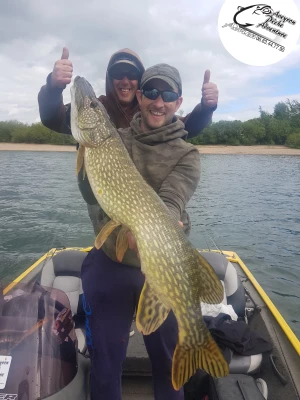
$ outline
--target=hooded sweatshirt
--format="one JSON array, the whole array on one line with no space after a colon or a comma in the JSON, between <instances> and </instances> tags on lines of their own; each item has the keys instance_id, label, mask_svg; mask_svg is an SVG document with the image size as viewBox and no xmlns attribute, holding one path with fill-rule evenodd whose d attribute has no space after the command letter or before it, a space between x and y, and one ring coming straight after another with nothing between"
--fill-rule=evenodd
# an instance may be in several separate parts
<instances>
[{"instance_id":1,"label":"hooded sweatshirt","mask_svg":"<svg viewBox=\"0 0 300 400\"><path fill-rule=\"evenodd\" d=\"M47 84L42 87L38 95L38 100L40 116L42 123L50 129L60 133L71 134L70 123L70 104L64 105L62 93L65 88L53 88L51 85L51 72L47 78ZM126 109L122 107L115 92L112 81L106 71L106 95L101 95L99 99L106 109L112 121L117 129L129 127L134 114L139 111L139 108L136 97ZM217 107L210 109L206 109L201 102L196 106L192 112L183 117L178 117L185 125L186 134L185 139L188 137L191 138L198 134L211 122L213 113ZM138 55L130 49L125 48L114 53L111 57L108 64L107 71L114 61L121 55L129 55L134 58L142 73L145 69Z\"/></svg>"},{"instance_id":2,"label":"hooded sweatshirt","mask_svg":"<svg viewBox=\"0 0 300 400\"><path fill-rule=\"evenodd\" d=\"M113 54L110 60L107 68L106 77L106 96L103 95L99 97L99 99L106 109L110 118L117 128L126 128L130 126L130 123L134 115L139 111L139 107L138 102L135 96L132 102L129 106L125 108L121 106L114 88L112 80L109 76L108 71L110 67L120 55L130 54L134 59L141 72L141 76L145 70L143 65L138 55L129 49L123 49Z\"/></svg>"},{"instance_id":3,"label":"hooded sweatshirt","mask_svg":"<svg viewBox=\"0 0 300 400\"><path fill-rule=\"evenodd\" d=\"M41 121L48 128L55 131L66 134L71 134L70 123L70 114L71 104L64 105L62 93L64 89L53 88L50 83L51 77L50 73L47 78L47 84L42 87L39 93L38 98ZM123 55L130 55L136 63L142 74L145 69L138 55L130 49L125 48L114 53L111 57L108 64L106 75L106 95L101 95L98 99L104 106L107 111L110 118L116 128L126 128L130 126L130 122L135 114L139 111L139 105L135 96L130 105L125 108L122 107L115 91L112 80L108 73L110 66L115 62L117 58ZM94 224L93 220L95 211L98 212L94 206L97 206L97 201L91 189L88 179L83 180L83 169L81 169L77 178L79 189L87 205L90 218Z\"/></svg>"},{"instance_id":4,"label":"hooded sweatshirt","mask_svg":"<svg viewBox=\"0 0 300 400\"><path fill-rule=\"evenodd\" d=\"M51 73L47 78L47 84L42 87L39 93L38 98L41 121L47 127L52 130L62 133L71 134L70 123L70 104L64 105L62 93L64 89L60 89L51 87ZM106 109L110 117L116 128L128 128L135 114L139 111L139 108L136 97L133 101L126 109L122 108L114 89L112 80L106 72L106 95L99 96L99 99ZM204 129L207 124L211 122L212 114L214 110L205 110L200 102L194 109L192 113L184 117L177 117L179 123L181 120L185 125L185 130L183 125L181 124L182 139L186 140L187 136L192 137L196 135ZM96 236L99 232L99 215L101 215L101 209L93 193L87 178L83 179L83 168L78 174L78 185L83 198L87 204L88 213L93 225ZM110 59L108 64L107 71L119 55L129 55L134 58L141 71L144 72L144 67L138 55L129 49L123 49L113 54ZM167 198L169 208L172 208L172 198ZM183 211L182 217L187 219L186 224L189 224L188 217ZM168 188L162 187L162 198L164 195L164 190L167 192ZM174 212L180 202L177 205L173 204L173 210ZM151 149L151 145L145 148ZM150 156L150 164L153 163ZM145 154L143 157L149 158ZM142 146L143 140L139 146ZM180 214L178 210L178 219ZM166 181L165 186L168 186Z\"/></svg>"},{"instance_id":5,"label":"hooded sweatshirt","mask_svg":"<svg viewBox=\"0 0 300 400\"><path fill-rule=\"evenodd\" d=\"M64 105L62 93L65 88L53 88L50 83L51 77L51 72L47 78L47 84L42 87L38 95L39 110L42 123L50 129L60 133L71 134L70 125L70 104ZM134 114L139 111L138 103L136 97L126 109L122 108L114 89L112 80L106 71L106 95L102 95L98 98L107 110L109 116L116 128L125 128L129 126ZM134 59L142 74L145 69L138 55L129 49L122 49L113 54L110 59L108 64L107 71L119 56L128 54Z\"/></svg>"},{"instance_id":6,"label":"hooded sweatshirt","mask_svg":"<svg viewBox=\"0 0 300 400\"><path fill-rule=\"evenodd\" d=\"M142 132L140 128L140 112L134 116L129 128L117 130L126 148L136 167L146 181L155 191L167 206L172 218L177 221L182 221L184 231L188 236L191 226L189 217L186 210L186 206L196 189L200 179L200 154L196 147L188 143L183 139L186 135L183 122L174 116L173 122L160 128L146 132ZM113 260L116 261L116 239L120 228L116 228L110 235L102 247L103 251ZM94 214L93 221L95 233L98 233L109 220L109 218L99 206ZM128 249L123 259L122 263L140 268L140 262L133 250Z\"/></svg>"}]
</instances>

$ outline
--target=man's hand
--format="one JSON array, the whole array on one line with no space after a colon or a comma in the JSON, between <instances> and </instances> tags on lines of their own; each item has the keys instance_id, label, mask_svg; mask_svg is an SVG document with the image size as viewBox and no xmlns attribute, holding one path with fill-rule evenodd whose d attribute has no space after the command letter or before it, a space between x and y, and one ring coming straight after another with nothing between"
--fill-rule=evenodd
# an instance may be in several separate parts
<instances>
[{"instance_id":1,"label":"man's hand","mask_svg":"<svg viewBox=\"0 0 300 400\"><path fill-rule=\"evenodd\" d=\"M127 235L128 240L128 244L129 248L133 250L137 253L137 256L140 260L140 258L136 242L135 238L131 231L129 231ZM183 223L180 221L178 221L180 227L183 229Z\"/></svg>"},{"instance_id":2,"label":"man's hand","mask_svg":"<svg viewBox=\"0 0 300 400\"><path fill-rule=\"evenodd\" d=\"M210 108L214 108L218 103L218 96L219 92L216 84L210 82L210 70L206 70L204 75L204 79L202 89L202 103L205 107Z\"/></svg>"},{"instance_id":3,"label":"man's hand","mask_svg":"<svg viewBox=\"0 0 300 400\"><path fill-rule=\"evenodd\" d=\"M72 78L73 67L72 62L68 59L69 57L69 50L65 47L64 46L62 53L61 59L56 61L54 65L53 71L51 75L51 86L57 88L64 88L65 86L66 85L70 83Z\"/></svg>"}]
</instances>

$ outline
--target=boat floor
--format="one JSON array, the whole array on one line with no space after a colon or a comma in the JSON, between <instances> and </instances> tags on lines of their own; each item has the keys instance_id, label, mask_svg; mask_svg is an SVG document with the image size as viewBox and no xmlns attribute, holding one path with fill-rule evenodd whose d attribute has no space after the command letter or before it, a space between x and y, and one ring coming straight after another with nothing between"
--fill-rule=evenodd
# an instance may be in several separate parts
<instances>
[{"instance_id":1,"label":"boat floor","mask_svg":"<svg viewBox=\"0 0 300 400\"><path fill-rule=\"evenodd\" d=\"M153 387L153 380L151 374L151 366L145 346L142 334L137 330L135 322L133 322L132 327L135 331L134 335L130 337L127 352L127 358L123 365L123 373L122 386L123 400L154 400Z\"/></svg>"},{"instance_id":2,"label":"boat floor","mask_svg":"<svg viewBox=\"0 0 300 400\"><path fill-rule=\"evenodd\" d=\"M122 400L154 400L153 388L152 381L152 377L138 377L123 377L122 384Z\"/></svg>"}]
</instances>

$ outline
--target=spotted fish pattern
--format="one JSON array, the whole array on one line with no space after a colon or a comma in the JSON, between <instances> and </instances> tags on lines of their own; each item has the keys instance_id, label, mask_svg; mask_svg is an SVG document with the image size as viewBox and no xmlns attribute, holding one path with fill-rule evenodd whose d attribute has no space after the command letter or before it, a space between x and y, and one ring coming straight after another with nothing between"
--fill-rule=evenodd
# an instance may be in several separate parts
<instances>
[{"instance_id":1,"label":"spotted fish pattern","mask_svg":"<svg viewBox=\"0 0 300 400\"><path fill-rule=\"evenodd\" d=\"M178 343L173 356L172 373L172 381L174 389L179 390L200 367L214 377L221 377L229 374L228 365L217 345L211 336L202 319L200 301L213 304L223 301L223 288L213 269L206 260L192 245L164 203L152 188L148 185L134 165L117 131L112 125L104 108L98 101L89 83L83 78L77 77L71 90L71 127L73 136L80 144L78 172L84 159L84 167L94 194L102 208L111 220L100 232L94 243L98 249L108 236L116 227L121 226L131 231L135 237L140 255L141 269L145 276L145 283L139 301L136 321L138 329L145 335L150 334L161 326L171 309L174 312L179 330ZM124 244L124 239L118 242Z\"/></svg>"}]
</instances>

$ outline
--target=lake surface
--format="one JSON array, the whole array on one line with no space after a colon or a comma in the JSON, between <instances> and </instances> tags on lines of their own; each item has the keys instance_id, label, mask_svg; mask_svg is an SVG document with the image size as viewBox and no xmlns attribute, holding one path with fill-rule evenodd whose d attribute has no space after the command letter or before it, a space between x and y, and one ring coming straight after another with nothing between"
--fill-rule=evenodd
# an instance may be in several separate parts
<instances>
[{"instance_id":1,"label":"lake surface","mask_svg":"<svg viewBox=\"0 0 300 400\"><path fill-rule=\"evenodd\" d=\"M242 155L201 155L201 181L188 207L193 227L190 239L197 248L215 248L212 239L220 249L236 251L256 277L296 334L300 338L300 178L300 156ZM4 284L8 283L52 247L69 246L89 246L93 244L94 234L85 204L78 189L75 174L75 165L76 153L28 152L0 151L1 172L0 179L0 279Z\"/></svg>"}]
</instances>

